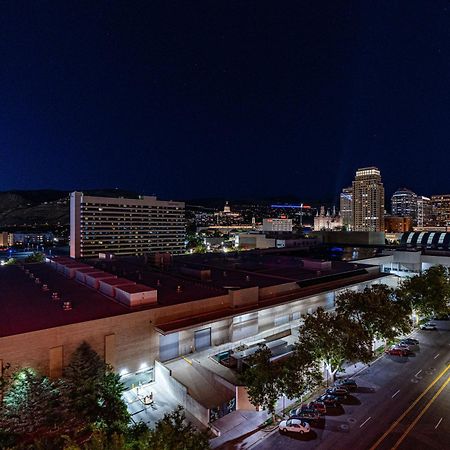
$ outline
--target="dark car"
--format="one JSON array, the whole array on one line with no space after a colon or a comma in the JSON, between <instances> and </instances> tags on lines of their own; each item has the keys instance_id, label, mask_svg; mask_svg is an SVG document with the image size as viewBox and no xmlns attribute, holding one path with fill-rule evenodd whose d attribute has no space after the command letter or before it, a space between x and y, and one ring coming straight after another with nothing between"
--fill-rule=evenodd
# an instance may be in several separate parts
<instances>
[{"instance_id":1,"label":"dark car","mask_svg":"<svg viewBox=\"0 0 450 450\"><path fill-rule=\"evenodd\" d=\"M339 406L339 398L335 395L328 394L324 394L322 395L315 400L318 402L324 403L327 408L331 408Z\"/></svg>"},{"instance_id":2,"label":"dark car","mask_svg":"<svg viewBox=\"0 0 450 450\"><path fill-rule=\"evenodd\" d=\"M433 320L443 321L446 321L450 319L448 314L439 314L435 316L434 315Z\"/></svg>"},{"instance_id":3,"label":"dark car","mask_svg":"<svg viewBox=\"0 0 450 450\"><path fill-rule=\"evenodd\" d=\"M408 345L418 345L419 343L420 342L416 339L410 338L405 338L407 339L403 339L400 343L402 343Z\"/></svg>"},{"instance_id":4,"label":"dark car","mask_svg":"<svg viewBox=\"0 0 450 450\"><path fill-rule=\"evenodd\" d=\"M309 407L309 405L303 405L298 408L295 408L290 411L289 416L291 418L296 418L304 420L318 420L320 417L320 412L316 409L312 407Z\"/></svg>"},{"instance_id":5,"label":"dark car","mask_svg":"<svg viewBox=\"0 0 450 450\"><path fill-rule=\"evenodd\" d=\"M356 391L358 386L355 380L347 378L343 379L339 379L335 381L334 386L337 387L343 387L350 391Z\"/></svg>"},{"instance_id":6,"label":"dark car","mask_svg":"<svg viewBox=\"0 0 450 450\"><path fill-rule=\"evenodd\" d=\"M337 386L329 388L326 391L327 394L329 394L337 396L339 398L346 399L348 395L349 392L348 391L345 387L340 387L342 386L336 387Z\"/></svg>"}]
</instances>

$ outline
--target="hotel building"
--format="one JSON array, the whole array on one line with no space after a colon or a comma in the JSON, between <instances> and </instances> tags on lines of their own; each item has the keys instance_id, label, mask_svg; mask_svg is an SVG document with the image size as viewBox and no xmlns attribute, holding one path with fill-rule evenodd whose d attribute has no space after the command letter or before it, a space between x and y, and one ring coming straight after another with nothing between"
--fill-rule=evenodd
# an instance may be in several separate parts
<instances>
[{"instance_id":1,"label":"hotel building","mask_svg":"<svg viewBox=\"0 0 450 450\"><path fill-rule=\"evenodd\" d=\"M153 252L166 252L174 254L184 253L185 237L185 206L184 202L162 201L152 196L144 196L136 199L86 196L81 192L73 192L70 196L70 256L74 258L97 257L101 251L118 255L140 255Z\"/></svg>"}]
</instances>

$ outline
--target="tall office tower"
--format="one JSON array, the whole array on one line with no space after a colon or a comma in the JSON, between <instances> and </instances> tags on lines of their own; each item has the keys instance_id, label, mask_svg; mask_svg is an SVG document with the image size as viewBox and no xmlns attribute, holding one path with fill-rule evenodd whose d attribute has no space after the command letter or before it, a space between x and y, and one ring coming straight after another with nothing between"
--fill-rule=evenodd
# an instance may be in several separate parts
<instances>
[{"instance_id":1,"label":"tall office tower","mask_svg":"<svg viewBox=\"0 0 450 450\"><path fill-rule=\"evenodd\" d=\"M153 252L168 252L174 254L183 253L185 244L185 206L184 202L161 201L154 197L145 196L137 199L87 196L80 192L72 192L70 196L70 256L75 258L84 257L97 257L100 252L112 253L116 255L140 255Z\"/></svg>"},{"instance_id":2,"label":"tall office tower","mask_svg":"<svg viewBox=\"0 0 450 450\"><path fill-rule=\"evenodd\" d=\"M352 184L353 190L353 230L358 231L384 231L384 189L379 169L375 167L359 168L356 172L355 179Z\"/></svg>"},{"instance_id":3,"label":"tall office tower","mask_svg":"<svg viewBox=\"0 0 450 450\"><path fill-rule=\"evenodd\" d=\"M393 216L400 217L408 217L412 219L414 224L416 223L417 217L417 195L413 192L407 188L403 188L398 190L391 196L391 211Z\"/></svg>"},{"instance_id":4,"label":"tall office tower","mask_svg":"<svg viewBox=\"0 0 450 450\"><path fill-rule=\"evenodd\" d=\"M353 191L352 187L348 187L343 189L340 195L340 215L342 220L342 224L345 228L349 230L353 229L353 208L352 203L353 195Z\"/></svg>"},{"instance_id":5,"label":"tall office tower","mask_svg":"<svg viewBox=\"0 0 450 450\"><path fill-rule=\"evenodd\" d=\"M423 227L431 224L432 218L432 206L430 198L423 196L417 196L417 218L416 222L418 227Z\"/></svg>"},{"instance_id":6,"label":"tall office tower","mask_svg":"<svg viewBox=\"0 0 450 450\"><path fill-rule=\"evenodd\" d=\"M432 213L436 226L450 226L450 194L446 194L442 195L434 195L431 197L432 209Z\"/></svg>"}]
</instances>

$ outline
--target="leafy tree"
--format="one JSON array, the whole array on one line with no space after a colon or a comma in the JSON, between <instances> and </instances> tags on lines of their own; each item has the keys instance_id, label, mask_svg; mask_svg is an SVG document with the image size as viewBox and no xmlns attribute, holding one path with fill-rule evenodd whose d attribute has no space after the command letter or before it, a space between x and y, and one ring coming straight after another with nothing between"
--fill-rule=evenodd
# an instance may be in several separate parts
<instances>
[{"instance_id":1,"label":"leafy tree","mask_svg":"<svg viewBox=\"0 0 450 450\"><path fill-rule=\"evenodd\" d=\"M150 450L205 450L210 449L208 433L196 430L191 423L187 422L183 409L180 405L176 410L169 414L166 414L156 425L155 429L150 431L145 443L145 447L140 447ZM142 443L142 438L140 442Z\"/></svg>"},{"instance_id":2,"label":"leafy tree","mask_svg":"<svg viewBox=\"0 0 450 450\"><path fill-rule=\"evenodd\" d=\"M122 432L126 431L130 417L125 403L122 398L124 387L120 380L120 376L108 368L106 373L105 373L101 382L99 395L100 401L100 418L103 426L110 432Z\"/></svg>"},{"instance_id":3,"label":"leafy tree","mask_svg":"<svg viewBox=\"0 0 450 450\"><path fill-rule=\"evenodd\" d=\"M319 363L314 357L307 347L296 345L293 353L290 358L285 361L282 368L281 379L282 393L286 395L289 398L297 398L304 394L308 389L312 389L320 384L322 380L322 376Z\"/></svg>"},{"instance_id":4,"label":"leafy tree","mask_svg":"<svg viewBox=\"0 0 450 450\"><path fill-rule=\"evenodd\" d=\"M240 375L240 380L247 388L249 398L252 404L267 409L273 415L275 411L276 402L281 393L281 384L282 366L271 362L271 351L266 345L260 345L259 349L247 359L248 366Z\"/></svg>"},{"instance_id":5,"label":"leafy tree","mask_svg":"<svg viewBox=\"0 0 450 450\"><path fill-rule=\"evenodd\" d=\"M361 292L357 292L348 290L339 295L336 301L336 310L338 314L344 315L360 324L373 340L374 338L387 340L391 340L400 334L405 334L409 332L411 328L409 317L411 313L409 302L397 298L395 294L395 290L383 284L378 284L365 289Z\"/></svg>"},{"instance_id":6,"label":"leafy tree","mask_svg":"<svg viewBox=\"0 0 450 450\"><path fill-rule=\"evenodd\" d=\"M323 308L318 308L313 314L309 314L305 317L303 325L299 328L299 340L297 345L310 350L313 356L323 362L327 373L327 381L330 376L333 380L337 371L341 369L344 361L357 362L355 361L369 362L372 356L372 340L370 336L367 332L360 324L353 321L348 317L344 315L325 312Z\"/></svg>"},{"instance_id":7,"label":"leafy tree","mask_svg":"<svg viewBox=\"0 0 450 450\"><path fill-rule=\"evenodd\" d=\"M33 252L33 254L29 255L25 260L26 263L40 263L45 261L45 254L40 252Z\"/></svg>"},{"instance_id":8,"label":"leafy tree","mask_svg":"<svg viewBox=\"0 0 450 450\"><path fill-rule=\"evenodd\" d=\"M409 302L412 308L421 315L426 316L433 314L445 314L450 312L450 274L449 269L441 265L431 267L419 275L404 280L398 290L398 296L405 301Z\"/></svg>"}]
</instances>

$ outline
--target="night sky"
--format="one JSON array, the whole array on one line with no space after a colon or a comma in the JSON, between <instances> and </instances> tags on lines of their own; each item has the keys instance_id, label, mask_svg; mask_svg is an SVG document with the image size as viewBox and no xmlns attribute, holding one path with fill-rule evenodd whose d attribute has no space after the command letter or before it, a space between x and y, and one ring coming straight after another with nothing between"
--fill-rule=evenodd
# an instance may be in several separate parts
<instances>
[{"instance_id":1,"label":"night sky","mask_svg":"<svg viewBox=\"0 0 450 450\"><path fill-rule=\"evenodd\" d=\"M419 194L450 193L450 3L446 1L314 1L146 1L11 1L0 3L0 143L1 165L0 190L49 188L68 189L119 187L168 199L261 197L292 194L305 199L337 197L341 188L350 184L356 168L374 164L380 168L388 193L405 184Z\"/></svg>"}]
</instances>

